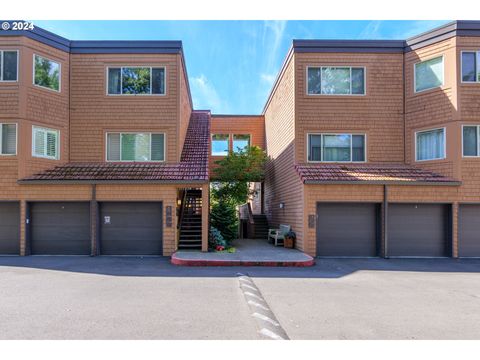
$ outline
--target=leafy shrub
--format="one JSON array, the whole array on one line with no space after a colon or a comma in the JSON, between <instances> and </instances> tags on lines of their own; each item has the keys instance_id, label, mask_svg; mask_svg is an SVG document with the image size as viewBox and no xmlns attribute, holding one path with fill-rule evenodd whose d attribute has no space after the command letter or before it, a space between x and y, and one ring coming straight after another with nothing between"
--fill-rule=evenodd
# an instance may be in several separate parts
<instances>
[{"instance_id":1,"label":"leafy shrub","mask_svg":"<svg viewBox=\"0 0 480 360\"><path fill-rule=\"evenodd\" d=\"M209 247L213 249L214 249L218 246L222 246L224 247L226 246L226 242L220 231L216 228L212 226L210 227L209 242Z\"/></svg>"},{"instance_id":2,"label":"leafy shrub","mask_svg":"<svg viewBox=\"0 0 480 360\"><path fill-rule=\"evenodd\" d=\"M212 204L211 213L211 226L219 230L221 234L225 240L227 245L237 237L238 229L238 222L236 210L235 206L232 205L227 202L220 201L216 203Z\"/></svg>"}]
</instances>

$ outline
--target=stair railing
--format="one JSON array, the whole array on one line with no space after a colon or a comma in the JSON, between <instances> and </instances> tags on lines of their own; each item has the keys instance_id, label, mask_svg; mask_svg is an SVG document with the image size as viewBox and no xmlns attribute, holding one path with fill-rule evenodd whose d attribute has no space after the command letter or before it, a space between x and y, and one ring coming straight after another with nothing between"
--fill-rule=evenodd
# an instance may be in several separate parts
<instances>
[{"instance_id":1,"label":"stair railing","mask_svg":"<svg viewBox=\"0 0 480 360\"><path fill-rule=\"evenodd\" d=\"M181 227L182 223L184 214L184 210L186 201L187 190L184 190L183 193L180 210L179 216L179 220L177 226L177 247L180 241L181 229Z\"/></svg>"}]
</instances>

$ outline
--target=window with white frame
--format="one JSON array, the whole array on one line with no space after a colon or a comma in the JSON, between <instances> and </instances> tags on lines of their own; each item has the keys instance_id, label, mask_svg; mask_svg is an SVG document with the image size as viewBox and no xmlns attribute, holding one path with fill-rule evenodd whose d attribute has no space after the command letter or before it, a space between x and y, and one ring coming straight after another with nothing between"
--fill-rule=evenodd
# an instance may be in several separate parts
<instances>
[{"instance_id":1,"label":"window with white frame","mask_svg":"<svg viewBox=\"0 0 480 360\"><path fill-rule=\"evenodd\" d=\"M247 149L250 145L250 135L246 134L234 134L233 137L233 152L239 152Z\"/></svg>"},{"instance_id":2,"label":"window with white frame","mask_svg":"<svg viewBox=\"0 0 480 360\"><path fill-rule=\"evenodd\" d=\"M48 88L55 91L60 91L61 71L61 67L59 63L49 59L43 57L38 55L34 55L34 84L40 87Z\"/></svg>"},{"instance_id":3,"label":"window with white frame","mask_svg":"<svg viewBox=\"0 0 480 360\"><path fill-rule=\"evenodd\" d=\"M6 82L10 81L15 82L18 80L18 50L0 50L0 81Z\"/></svg>"},{"instance_id":4,"label":"window with white frame","mask_svg":"<svg viewBox=\"0 0 480 360\"><path fill-rule=\"evenodd\" d=\"M428 60L417 63L414 66L414 83L415 92L419 92L439 87L444 85L444 56L440 56Z\"/></svg>"},{"instance_id":5,"label":"window with white frame","mask_svg":"<svg viewBox=\"0 0 480 360\"><path fill-rule=\"evenodd\" d=\"M442 129L437 129L422 131L416 133L416 161L432 160L443 159L446 157L445 150L445 128L440 128Z\"/></svg>"},{"instance_id":6,"label":"window with white frame","mask_svg":"<svg viewBox=\"0 0 480 360\"><path fill-rule=\"evenodd\" d=\"M127 161L150 162L165 161L165 134L161 133L107 133L107 161Z\"/></svg>"},{"instance_id":7,"label":"window with white frame","mask_svg":"<svg viewBox=\"0 0 480 360\"><path fill-rule=\"evenodd\" d=\"M480 125L463 125L463 157L480 157Z\"/></svg>"},{"instance_id":8,"label":"window with white frame","mask_svg":"<svg viewBox=\"0 0 480 360\"><path fill-rule=\"evenodd\" d=\"M165 67L110 67L107 71L107 91L109 95L165 95Z\"/></svg>"},{"instance_id":9,"label":"window with white frame","mask_svg":"<svg viewBox=\"0 0 480 360\"><path fill-rule=\"evenodd\" d=\"M480 51L463 51L461 54L462 81L463 82L480 82Z\"/></svg>"},{"instance_id":10,"label":"window with white frame","mask_svg":"<svg viewBox=\"0 0 480 360\"><path fill-rule=\"evenodd\" d=\"M214 134L212 135L211 146L212 146L211 150L211 154L214 156L224 156L228 155L229 149L229 138L230 138L229 134Z\"/></svg>"},{"instance_id":11,"label":"window with white frame","mask_svg":"<svg viewBox=\"0 0 480 360\"><path fill-rule=\"evenodd\" d=\"M59 131L57 130L33 126L32 135L32 156L37 157L58 160L59 158Z\"/></svg>"},{"instance_id":12,"label":"window with white frame","mask_svg":"<svg viewBox=\"0 0 480 360\"><path fill-rule=\"evenodd\" d=\"M366 162L366 157L365 134L308 134L308 161L313 162Z\"/></svg>"},{"instance_id":13,"label":"window with white frame","mask_svg":"<svg viewBox=\"0 0 480 360\"><path fill-rule=\"evenodd\" d=\"M308 95L365 95L365 67L307 67L307 91Z\"/></svg>"},{"instance_id":14,"label":"window with white frame","mask_svg":"<svg viewBox=\"0 0 480 360\"><path fill-rule=\"evenodd\" d=\"M0 123L0 155L16 155L17 149L17 124Z\"/></svg>"}]
</instances>

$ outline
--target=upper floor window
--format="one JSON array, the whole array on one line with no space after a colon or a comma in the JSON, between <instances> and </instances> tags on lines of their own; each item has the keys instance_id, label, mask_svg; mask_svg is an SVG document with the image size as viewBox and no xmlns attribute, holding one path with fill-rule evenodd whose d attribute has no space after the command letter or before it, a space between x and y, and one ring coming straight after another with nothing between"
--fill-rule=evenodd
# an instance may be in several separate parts
<instances>
[{"instance_id":1,"label":"upper floor window","mask_svg":"<svg viewBox=\"0 0 480 360\"><path fill-rule=\"evenodd\" d=\"M241 134L237 135L233 134L233 151L236 152L242 151L247 149L250 145L250 135Z\"/></svg>"},{"instance_id":2,"label":"upper floor window","mask_svg":"<svg viewBox=\"0 0 480 360\"><path fill-rule=\"evenodd\" d=\"M308 134L308 161L315 162L366 162L366 157L365 134Z\"/></svg>"},{"instance_id":3,"label":"upper floor window","mask_svg":"<svg viewBox=\"0 0 480 360\"><path fill-rule=\"evenodd\" d=\"M9 51L11 50L0 50L0 81L11 81L15 82L18 78L18 50Z\"/></svg>"},{"instance_id":4,"label":"upper floor window","mask_svg":"<svg viewBox=\"0 0 480 360\"><path fill-rule=\"evenodd\" d=\"M0 123L0 155L16 155L17 149L17 124L12 124Z\"/></svg>"},{"instance_id":5,"label":"upper floor window","mask_svg":"<svg viewBox=\"0 0 480 360\"><path fill-rule=\"evenodd\" d=\"M417 63L414 66L414 83L415 92L419 92L434 88L439 87L444 85L444 56L440 56L428 60Z\"/></svg>"},{"instance_id":6,"label":"upper floor window","mask_svg":"<svg viewBox=\"0 0 480 360\"><path fill-rule=\"evenodd\" d=\"M462 81L463 82L480 82L480 51L476 52L470 51L463 51L461 54Z\"/></svg>"},{"instance_id":7,"label":"upper floor window","mask_svg":"<svg viewBox=\"0 0 480 360\"><path fill-rule=\"evenodd\" d=\"M463 126L463 156L468 157L476 157L480 156L480 125L478 126Z\"/></svg>"},{"instance_id":8,"label":"upper floor window","mask_svg":"<svg viewBox=\"0 0 480 360\"><path fill-rule=\"evenodd\" d=\"M308 95L365 95L365 67L307 67L307 91Z\"/></svg>"},{"instance_id":9,"label":"upper floor window","mask_svg":"<svg viewBox=\"0 0 480 360\"><path fill-rule=\"evenodd\" d=\"M32 137L32 156L37 157L59 160L59 131L57 130L33 126Z\"/></svg>"},{"instance_id":10,"label":"upper floor window","mask_svg":"<svg viewBox=\"0 0 480 360\"><path fill-rule=\"evenodd\" d=\"M161 133L107 133L107 161L138 161L142 162L157 161L165 161L165 134Z\"/></svg>"},{"instance_id":11,"label":"upper floor window","mask_svg":"<svg viewBox=\"0 0 480 360\"><path fill-rule=\"evenodd\" d=\"M60 84L61 68L60 64L52 60L43 57L38 55L34 55L34 84L38 86L50 89L56 91L60 91Z\"/></svg>"},{"instance_id":12,"label":"upper floor window","mask_svg":"<svg viewBox=\"0 0 480 360\"><path fill-rule=\"evenodd\" d=\"M445 146L446 142L445 137L445 128L436 129L418 132L416 134L416 161L432 160L443 159L446 157L446 151Z\"/></svg>"},{"instance_id":13,"label":"upper floor window","mask_svg":"<svg viewBox=\"0 0 480 360\"><path fill-rule=\"evenodd\" d=\"M229 135L227 134L213 134L211 144L212 142L212 147L211 151L212 155L217 156L224 156L228 155L229 147Z\"/></svg>"},{"instance_id":14,"label":"upper floor window","mask_svg":"<svg viewBox=\"0 0 480 360\"><path fill-rule=\"evenodd\" d=\"M112 67L108 69L107 91L109 95L165 95L165 68L139 67L122 67L114 68Z\"/></svg>"}]
</instances>

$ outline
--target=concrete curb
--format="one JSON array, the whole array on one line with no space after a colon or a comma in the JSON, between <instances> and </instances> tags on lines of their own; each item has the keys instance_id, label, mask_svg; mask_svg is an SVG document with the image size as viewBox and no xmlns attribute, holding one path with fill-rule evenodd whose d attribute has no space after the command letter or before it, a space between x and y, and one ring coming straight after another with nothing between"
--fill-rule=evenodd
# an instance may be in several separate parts
<instances>
[{"instance_id":1,"label":"concrete curb","mask_svg":"<svg viewBox=\"0 0 480 360\"><path fill-rule=\"evenodd\" d=\"M222 267L231 266L254 266L277 267L306 267L313 266L315 262L314 258L307 255L308 259L300 261L277 261L273 260L263 261L235 260L221 260L199 259L190 259L180 258L176 256L175 252L171 257L171 263L175 265L184 266L218 266L216 267L224 266Z\"/></svg>"}]
</instances>

